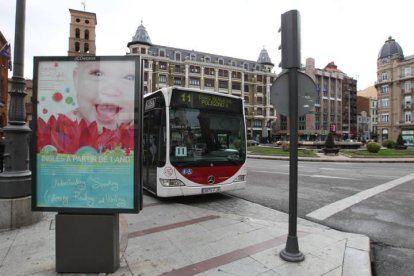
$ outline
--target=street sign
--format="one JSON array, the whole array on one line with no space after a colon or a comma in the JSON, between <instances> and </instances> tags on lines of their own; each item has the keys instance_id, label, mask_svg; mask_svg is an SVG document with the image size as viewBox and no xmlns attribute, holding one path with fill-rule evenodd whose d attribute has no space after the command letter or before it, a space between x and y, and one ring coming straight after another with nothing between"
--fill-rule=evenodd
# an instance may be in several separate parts
<instances>
[{"instance_id":1,"label":"street sign","mask_svg":"<svg viewBox=\"0 0 414 276\"><path fill-rule=\"evenodd\" d=\"M317 95L317 90L316 85L311 77L306 74L302 72L298 71L298 116L302 116L309 112L309 111L313 109ZM277 78L273 83L271 88L270 99L271 103L275 107L277 112L288 117L289 113L289 85L288 70L284 70Z\"/></svg>"}]
</instances>

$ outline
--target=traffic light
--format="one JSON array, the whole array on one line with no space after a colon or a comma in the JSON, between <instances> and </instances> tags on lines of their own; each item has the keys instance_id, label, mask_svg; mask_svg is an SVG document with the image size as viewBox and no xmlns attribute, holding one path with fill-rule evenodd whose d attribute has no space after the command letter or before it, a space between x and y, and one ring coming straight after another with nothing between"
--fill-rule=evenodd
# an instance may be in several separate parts
<instances>
[{"instance_id":1,"label":"traffic light","mask_svg":"<svg viewBox=\"0 0 414 276\"><path fill-rule=\"evenodd\" d=\"M279 31L281 34L281 45L278 50L281 50L281 68L285 69L296 68L300 68L301 53L300 32L300 13L296 10L291 10L281 15L281 27Z\"/></svg>"}]
</instances>

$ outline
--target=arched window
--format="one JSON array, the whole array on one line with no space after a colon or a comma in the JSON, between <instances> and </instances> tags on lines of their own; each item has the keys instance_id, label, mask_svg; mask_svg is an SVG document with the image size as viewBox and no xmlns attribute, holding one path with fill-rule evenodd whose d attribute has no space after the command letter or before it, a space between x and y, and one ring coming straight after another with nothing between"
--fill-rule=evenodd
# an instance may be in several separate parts
<instances>
[{"instance_id":1,"label":"arched window","mask_svg":"<svg viewBox=\"0 0 414 276\"><path fill-rule=\"evenodd\" d=\"M79 52L80 50L80 46L79 42L75 42L75 52Z\"/></svg>"},{"instance_id":2,"label":"arched window","mask_svg":"<svg viewBox=\"0 0 414 276\"><path fill-rule=\"evenodd\" d=\"M89 30L85 30L84 34L84 38L87 40L89 40Z\"/></svg>"},{"instance_id":3,"label":"arched window","mask_svg":"<svg viewBox=\"0 0 414 276\"><path fill-rule=\"evenodd\" d=\"M80 38L80 30L81 29L77 28L75 30L75 36L76 38Z\"/></svg>"},{"instance_id":4,"label":"arched window","mask_svg":"<svg viewBox=\"0 0 414 276\"><path fill-rule=\"evenodd\" d=\"M89 53L89 45L90 44L86 43L84 45L84 51L85 53Z\"/></svg>"}]
</instances>

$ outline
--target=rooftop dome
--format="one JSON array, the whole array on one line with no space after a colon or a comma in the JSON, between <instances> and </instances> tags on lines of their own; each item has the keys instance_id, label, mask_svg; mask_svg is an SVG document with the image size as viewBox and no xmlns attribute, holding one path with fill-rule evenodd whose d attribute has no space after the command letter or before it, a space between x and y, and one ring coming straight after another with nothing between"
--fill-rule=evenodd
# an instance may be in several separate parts
<instances>
[{"instance_id":1,"label":"rooftop dome","mask_svg":"<svg viewBox=\"0 0 414 276\"><path fill-rule=\"evenodd\" d=\"M390 36L387 41L386 40L380 51L378 57L378 59L387 58L396 58L403 59L404 57L402 49L400 45Z\"/></svg>"},{"instance_id":2,"label":"rooftop dome","mask_svg":"<svg viewBox=\"0 0 414 276\"><path fill-rule=\"evenodd\" d=\"M270 65L274 66L274 64L272 63L268 53L266 49L264 48L263 48L260 53L257 62L261 64Z\"/></svg>"},{"instance_id":3,"label":"rooftop dome","mask_svg":"<svg viewBox=\"0 0 414 276\"><path fill-rule=\"evenodd\" d=\"M141 20L141 24L138 27L135 34L132 38L132 40L129 44L128 42L128 46L131 44L141 43L142 44L152 45L150 38L147 32L145 27L143 25Z\"/></svg>"}]
</instances>

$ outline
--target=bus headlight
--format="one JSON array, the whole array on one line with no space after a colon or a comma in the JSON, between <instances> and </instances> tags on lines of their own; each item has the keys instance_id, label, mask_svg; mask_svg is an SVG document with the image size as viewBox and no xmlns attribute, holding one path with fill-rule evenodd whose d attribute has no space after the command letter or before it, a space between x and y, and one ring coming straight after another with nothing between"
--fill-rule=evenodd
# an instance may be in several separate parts
<instances>
[{"instance_id":1,"label":"bus headlight","mask_svg":"<svg viewBox=\"0 0 414 276\"><path fill-rule=\"evenodd\" d=\"M242 182L246 181L246 175L240 175L236 177L233 181L234 182Z\"/></svg>"},{"instance_id":2,"label":"bus headlight","mask_svg":"<svg viewBox=\"0 0 414 276\"><path fill-rule=\"evenodd\" d=\"M162 186L167 187L172 187L185 186L185 184L181 181L177 179L161 179L160 177L160 182Z\"/></svg>"}]
</instances>

